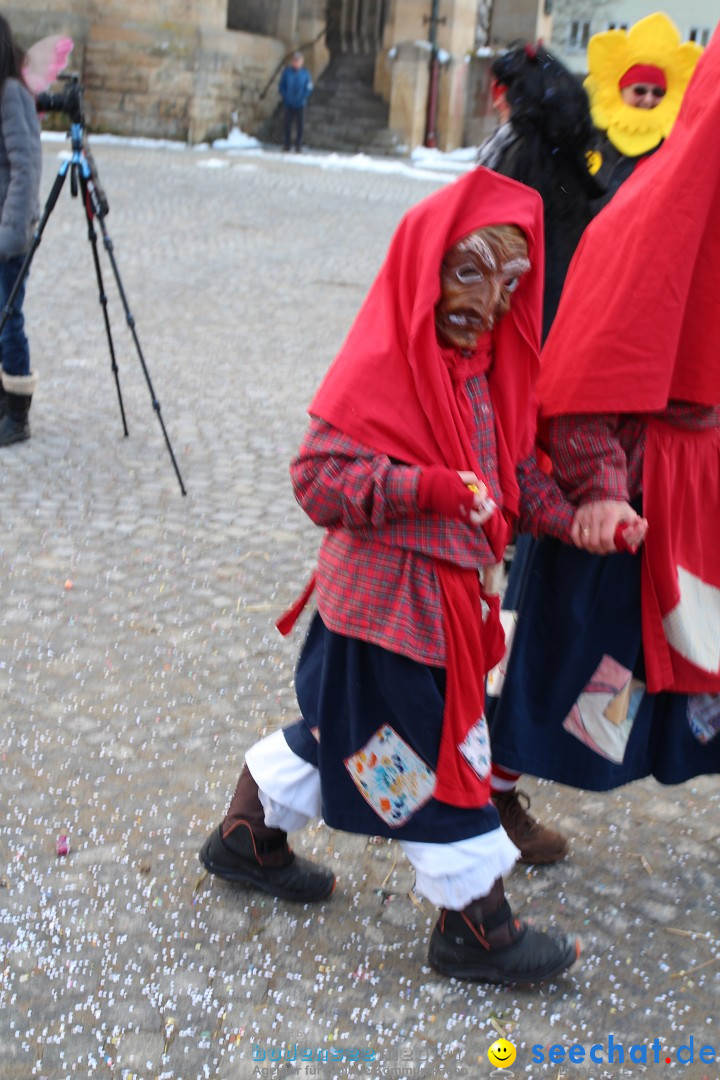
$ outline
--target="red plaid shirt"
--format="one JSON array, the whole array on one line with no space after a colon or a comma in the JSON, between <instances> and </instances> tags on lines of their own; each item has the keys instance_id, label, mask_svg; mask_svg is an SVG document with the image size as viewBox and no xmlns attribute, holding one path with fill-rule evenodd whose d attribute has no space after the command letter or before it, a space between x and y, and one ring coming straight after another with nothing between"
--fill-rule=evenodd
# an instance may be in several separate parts
<instances>
[{"instance_id":1,"label":"red plaid shirt","mask_svg":"<svg viewBox=\"0 0 720 1080\"><path fill-rule=\"evenodd\" d=\"M641 494L646 427L642 416L617 414L611 415L563 415L550 420L549 428L550 450L555 476L562 490L573 504L605 500L631 501ZM682 402L670 402L666 410L656 416L676 425L692 429L720 426L720 406L711 407Z\"/></svg>"},{"instance_id":2,"label":"red plaid shirt","mask_svg":"<svg viewBox=\"0 0 720 1080\"><path fill-rule=\"evenodd\" d=\"M313 418L305 439L290 469L296 500L314 522L327 530L319 552L316 587L318 609L325 623L331 630L374 643L423 663L442 666L446 657L440 592L433 560L444 560L465 568L479 568L496 562L482 530L436 514L419 511L416 501L421 468L398 463L351 439L322 420ZM517 470L522 493L521 522L534 530L566 536L572 522L573 511L551 480L539 471L532 458ZM492 496L500 505L493 410L484 374L469 379L466 384L476 422L472 446Z\"/></svg>"}]
</instances>

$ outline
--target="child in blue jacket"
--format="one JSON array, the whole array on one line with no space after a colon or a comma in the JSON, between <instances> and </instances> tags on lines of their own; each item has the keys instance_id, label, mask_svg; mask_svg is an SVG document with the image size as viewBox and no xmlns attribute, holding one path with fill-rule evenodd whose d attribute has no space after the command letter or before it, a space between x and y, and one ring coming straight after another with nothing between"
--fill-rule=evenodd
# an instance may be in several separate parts
<instances>
[{"instance_id":1,"label":"child in blue jacket","mask_svg":"<svg viewBox=\"0 0 720 1080\"><path fill-rule=\"evenodd\" d=\"M305 67L302 53L298 51L293 54L289 65L284 68L280 81L279 89L284 105L284 151L290 151L292 142L292 130L294 125L296 130L295 145L296 152L300 152L302 148L304 111L305 106L314 87L311 76Z\"/></svg>"}]
</instances>

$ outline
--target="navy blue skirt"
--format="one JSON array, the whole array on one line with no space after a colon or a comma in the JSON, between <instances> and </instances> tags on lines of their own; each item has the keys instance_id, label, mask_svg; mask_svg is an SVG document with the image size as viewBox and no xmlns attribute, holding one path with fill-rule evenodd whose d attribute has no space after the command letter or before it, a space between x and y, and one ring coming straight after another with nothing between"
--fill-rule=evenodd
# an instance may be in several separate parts
<instances>
[{"instance_id":1,"label":"navy blue skirt","mask_svg":"<svg viewBox=\"0 0 720 1080\"><path fill-rule=\"evenodd\" d=\"M530 534L522 534L517 537L514 554L511 565L506 589L503 596L502 607L507 610L516 610L519 606L530 563L535 540Z\"/></svg>"},{"instance_id":2,"label":"navy blue skirt","mask_svg":"<svg viewBox=\"0 0 720 1080\"><path fill-rule=\"evenodd\" d=\"M444 843L468 838L497 829L500 821L493 804L475 810L455 807L432 798L444 707L445 669L429 667L381 647L329 631L316 613L308 632L296 669L296 692L303 719L283 731L291 750L320 769L323 817L328 826L349 832L423 842Z\"/></svg>"},{"instance_id":3,"label":"navy blue skirt","mask_svg":"<svg viewBox=\"0 0 720 1080\"><path fill-rule=\"evenodd\" d=\"M720 738L714 737L720 717L720 697L645 692L640 609L640 558L626 553L597 557L548 537L535 543L523 579L517 623L502 693L488 712L493 758L500 766L588 790L608 790L652 774L664 784L680 783L696 775L720 772Z\"/></svg>"}]
</instances>

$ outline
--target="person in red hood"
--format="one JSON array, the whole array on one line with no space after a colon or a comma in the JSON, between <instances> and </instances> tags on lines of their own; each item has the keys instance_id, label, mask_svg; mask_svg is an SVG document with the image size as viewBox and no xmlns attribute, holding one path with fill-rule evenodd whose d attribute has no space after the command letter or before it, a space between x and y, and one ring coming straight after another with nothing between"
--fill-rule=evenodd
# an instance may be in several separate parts
<instances>
[{"instance_id":1,"label":"person in red hood","mask_svg":"<svg viewBox=\"0 0 720 1080\"><path fill-rule=\"evenodd\" d=\"M575 547L543 538L536 547L492 731L493 758L508 774L524 772L591 790L607 790L651 774L665 784L720 771L720 367L717 350L720 327L720 33L716 32L690 83L673 130L664 145L633 174L585 233L570 269L557 317L545 346L539 388L542 430L560 487L578 508L571 533ZM640 558L614 553L614 528L631 505L647 519L647 535Z\"/></svg>"},{"instance_id":2,"label":"person in red hood","mask_svg":"<svg viewBox=\"0 0 720 1080\"><path fill-rule=\"evenodd\" d=\"M311 424L290 472L299 504L325 532L312 585L278 628L286 632L314 587L318 604L297 667L296 688L302 719L251 746L226 817L205 842L199 856L207 870L228 880L250 883L278 897L306 901L327 899L335 885L333 873L291 854L286 834L319 815L334 829L398 839L416 871L416 890L442 908L430 942L430 963L444 974L503 983L533 983L565 971L577 957L576 941L529 928L513 918L501 880L518 857L489 798L490 758L484 707L484 675L503 653L503 636L489 569L499 563L515 521L569 538L574 511L534 463L534 384L537 378L543 273L542 206L538 193L485 169L478 169L414 206L399 224L382 268L345 342L310 406Z\"/></svg>"}]
</instances>

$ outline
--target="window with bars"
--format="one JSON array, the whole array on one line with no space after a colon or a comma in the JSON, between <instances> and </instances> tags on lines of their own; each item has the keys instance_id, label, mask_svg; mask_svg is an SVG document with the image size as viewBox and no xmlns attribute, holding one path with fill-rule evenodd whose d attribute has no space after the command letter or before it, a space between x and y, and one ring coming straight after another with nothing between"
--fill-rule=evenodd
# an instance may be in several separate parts
<instances>
[{"instance_id":1,"label":"window with bars","mask_svg":"<svg viewBox=\"0 0 720 1080\"><path fill-rule=\"evenodd\" d=\"M695 42L704 47L707 45L711 34L711 29L706 27L691 27L689 34L689 40Z\"/></svg>"},{"instance_id":2,"label":"window with bars","mask_svg":"<svg viewBox=\"0 0 720 1080\"><path fill-rule=\"evenodd\" d=\"M569 25L568 30L568 39L567 46L569 50L586 50L591 33L591 22L588 20L572 20Z\"/></svg>"}]
</instances>

